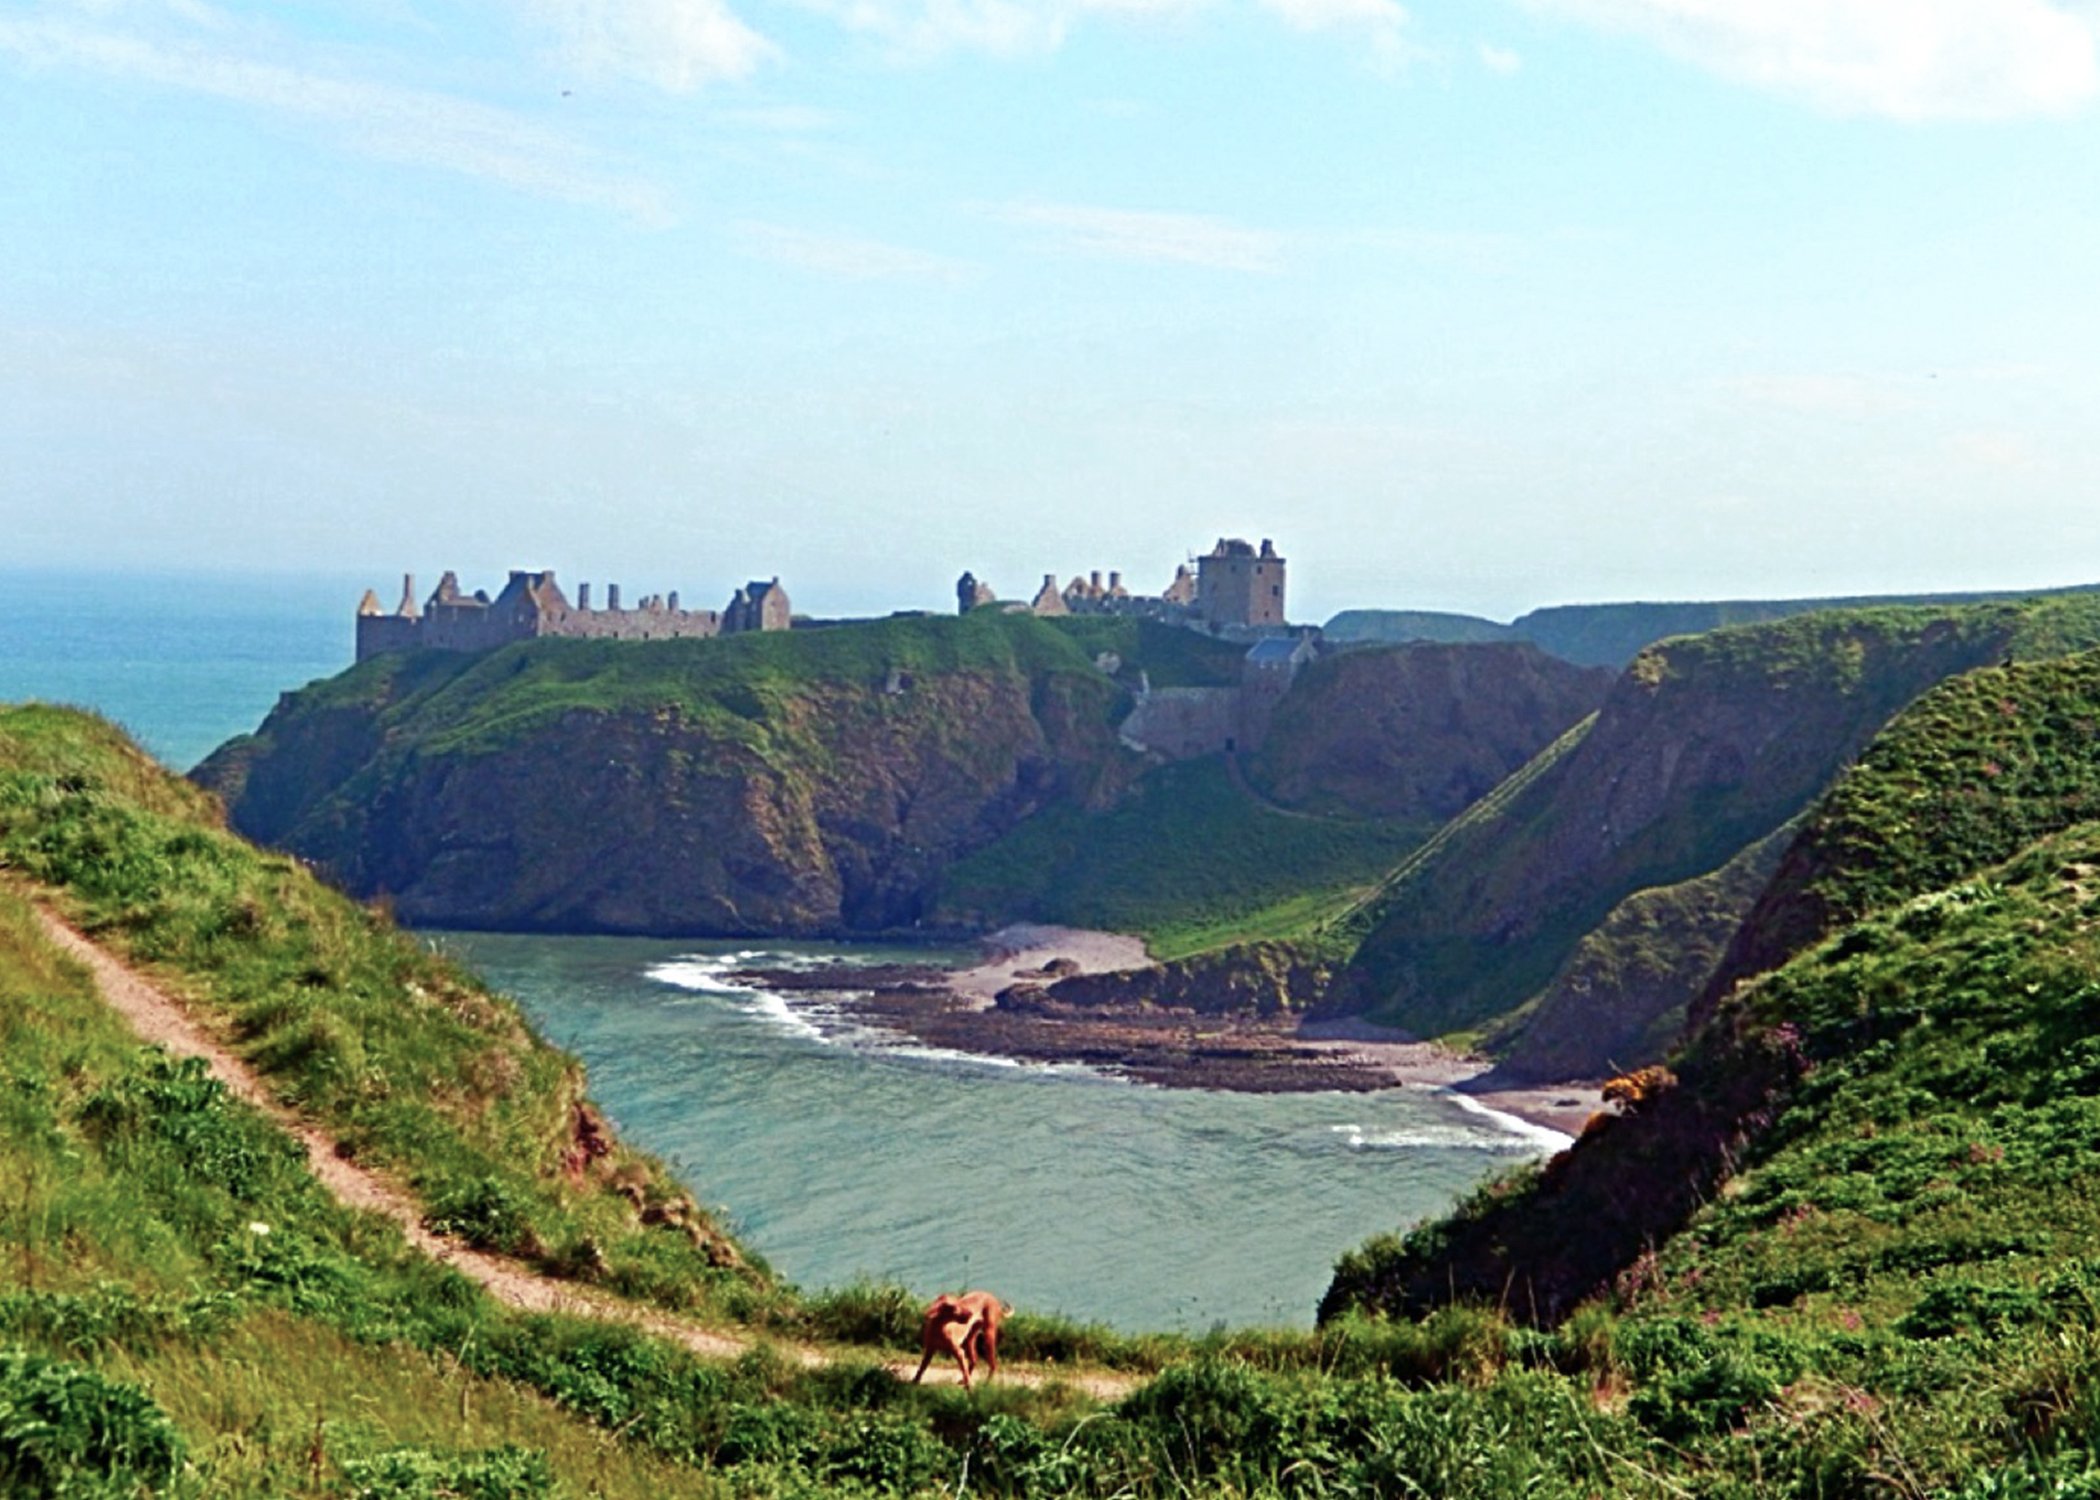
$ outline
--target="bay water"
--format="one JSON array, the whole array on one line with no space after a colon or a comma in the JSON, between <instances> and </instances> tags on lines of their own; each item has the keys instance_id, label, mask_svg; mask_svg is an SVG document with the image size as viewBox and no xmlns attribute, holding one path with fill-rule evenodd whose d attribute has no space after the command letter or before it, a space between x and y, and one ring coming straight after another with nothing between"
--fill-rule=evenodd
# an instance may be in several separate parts
<instances>
[{"instance_id":1,"label":"bay water","mask_svg":"<svg viewBox=\"0 0 2100 1500\"><path fill-rule=\"evenodd\" d=\"M719 1209L777 1269L809 1287L886 1276L922 1291L984 1285L1025 1306L1132 1329L1309 1323L1336 1256L1372 1233L1402 1227L1446 1207L1486 1175L1557 1145L1560 1139L1431 1091L1250 1095L1137 1086L1089 1071L946 1055L864 1026L814 996L753 991L729 977L740 965L787 966L967 956L808 944L430 933L516 998L546 1035L585 1059L593 1092L631 1141L671 1161L701 1201ZM172 767L185 769L225 738L252 729L280 692L348 665L354 585L332 578L156 578L0 573L0 699L70 702L108 712Z\"/></svg>"}]
</instances>

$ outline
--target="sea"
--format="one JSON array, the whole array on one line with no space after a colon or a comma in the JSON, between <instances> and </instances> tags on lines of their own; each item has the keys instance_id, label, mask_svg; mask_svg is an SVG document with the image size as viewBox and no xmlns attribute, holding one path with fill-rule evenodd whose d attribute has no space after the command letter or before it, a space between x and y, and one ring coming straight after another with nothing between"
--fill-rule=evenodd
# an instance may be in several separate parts
<instances>
[{"instance_id":1,"label":"sea","mask_svg":"<svg viewBox=\"0 0 2100 1500\"><path fill-rule=\"evenodd\" d=\"M982 1285L1027 1308L1130 1330L1309 1325L1337 1256L1374 1234L1404 1228L1449 1206L1488 1176L1561 1146L1564 1138L1434 1090L1255 1095L1145 1087L1088 1070L945 1053L863 1025L806 992L774 993L735 981L743 966L810 967L871 960L968 961L968 953L767 941L732 942L428 932L426 940L463 958L518 1001L542 1032L586 1061L593 1093L628 1139L662 1157L776 1269L808 1288L887 1278L923 1292ZM254 728L282 693L350 664L352 610L364 582L326 575L174 576L0 571L0 701L35 699L88 706L119 722L168 766L185 771L226 739Z\"/></svg>"}]
</instances>

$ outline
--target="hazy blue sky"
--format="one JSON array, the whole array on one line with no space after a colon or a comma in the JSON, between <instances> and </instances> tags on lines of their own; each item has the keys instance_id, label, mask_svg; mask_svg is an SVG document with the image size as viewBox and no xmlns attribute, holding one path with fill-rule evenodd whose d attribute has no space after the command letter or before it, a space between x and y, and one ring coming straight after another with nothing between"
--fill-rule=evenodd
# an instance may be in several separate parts
<instances>
[{"instance_id":1,"label":"hazy blue sky","mask_svg":"<svg viewBox=\"0 0 2100 1500\"><path fill-rule=\"evenodd\" d=\"M0 0L0 561L368 570L373 582L457 565L471 586L514 564L712 601L742 577L782 573L799 607L834 612L942 601L963 566L1022 594L1045 572L1120 567L1148 587L1221 532L1274 537L1293 562L1295 615L1371 603L1510 613L1547 601L2019 586L2100 578L2099 4L2058 0L781 0Z\"/></svg>"}]
</instances>

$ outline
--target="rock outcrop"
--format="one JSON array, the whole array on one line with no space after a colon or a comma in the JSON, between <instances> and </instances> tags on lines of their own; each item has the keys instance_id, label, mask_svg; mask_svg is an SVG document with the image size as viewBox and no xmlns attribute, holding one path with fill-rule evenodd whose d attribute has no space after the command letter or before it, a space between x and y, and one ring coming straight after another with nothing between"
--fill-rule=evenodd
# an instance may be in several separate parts
<instances>
[{"instance_id":1,"label":"rock outcrop","mask_svg":"<svg viewBox=\"0 0 2100 1500\"><path fill-rule=\"evenodd\" d=\"M1342 816L1448 820L1478 799L1603 702L1614 678L1607 670L1572 666L1523 643L1502 644L1429 644L1352 650L1331 656L1304 672L1274 716L1266 749L1255 762L1251 779L1277 803L1294 809Z\"/></svg>"}]
</instances>

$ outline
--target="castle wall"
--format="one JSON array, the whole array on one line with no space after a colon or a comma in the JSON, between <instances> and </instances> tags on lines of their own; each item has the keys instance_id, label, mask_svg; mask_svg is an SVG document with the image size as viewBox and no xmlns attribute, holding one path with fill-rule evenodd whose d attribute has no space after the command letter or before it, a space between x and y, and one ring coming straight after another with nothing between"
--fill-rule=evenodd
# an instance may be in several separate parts
<instances>
[{"instance_id":1,"label":"castle wall","mask_svg":"<svg viewBox=\"0 0 2100 1500\"><path fill-rule=\"evenodd\" d=\"M688 610L677 607L677 595L649 597L633 609L620 609L618 585L607 587L608 608L588 608L589 585L580 586L578 603L571 605L550 572L514 571L499 598L463 594L449 571L417 617L410 599L391 616L372 612L370 596L357 617L357 660L386 652L431 649L475 653L493 650L516 641L545 637L644 641L717 636L724 630L723 615L713 610ZM774 628L787 628L787 599L776 587L764 613Z\"/></svg>"},{"instance_id":2,"label":"castle wall","mask_svg":"<svg viewBox=\"0 0 2100 1500\"><path fill-rule=\"evenodd\" d=\"M391 652L402 652L416 649L421 622L417 618L379 614L362 614L356 619L355 660L361 662L373 656Z\"/></svg>"},{"instance_id":3,"label":"castle wall","mask_svg":"<svg viewBox=\"0 0 2100 1500\"><path fill-rule=\"evenodd\" d=\"M715 611L663 608L585 610L576 608L551 614L546 621L545 635L587 639L648 640L713 637L722 633L722 615Z\"/></svg>"},{"instance_id":4,"label":"castle wall","mask_svg":"<svg viewBox=\"0 0 2100 1500\"><path fill-rule=\"evenodd\" d=\"M1163 688L1142 695L1119 729L1122 740L1136 748L1175 760L1190 759L1239 748L1241 690L1236 688Z\"/></svg>"},{"instance_id":5,"label":"castle wall","mask_svg":"<svg viewBox=\"0 0 2100 1500\"><path fill-rule=\"evenodd\" d=\"M1239 750L1256 751L1266 742L1277 706L1289 691L1302 664L1311 654L1308 648L1281 661L1258 661L1252 653L1243 668L1239 722Z\"/></svg>"}]
</instances>

